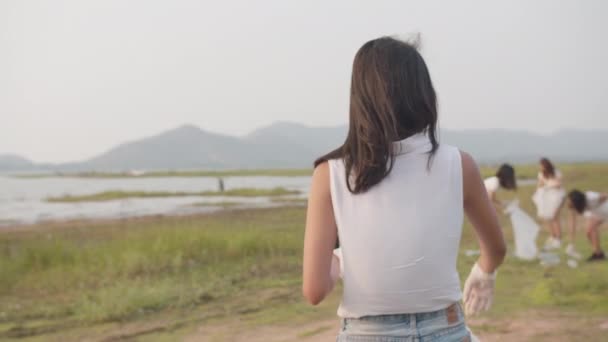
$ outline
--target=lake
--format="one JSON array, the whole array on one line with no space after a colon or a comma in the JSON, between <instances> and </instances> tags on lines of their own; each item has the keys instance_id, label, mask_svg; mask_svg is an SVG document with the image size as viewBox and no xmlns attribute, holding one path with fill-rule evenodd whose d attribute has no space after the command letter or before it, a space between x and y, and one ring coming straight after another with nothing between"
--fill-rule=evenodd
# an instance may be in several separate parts
<instances>
[{"instance_id":1,"label":"lake","mask_svg":"<svg viewBox=\"0 0 608 342\"><path fill-rule=\"evenodd\" d=\"M132 198L100 202L50 203L45 200L50 197L60 197L66 195L84 195L116 190L127 191L156 191L177 192L218 191L218 179L214 177L164 177L90 178L53 177L37 178L20 178L0 175L0 227L59 220L82 219L99 219L122 218L152 215L181 215L212 212L224 209L222 202L237 202L236 208L257 207L268 207L284 205L273 201L268 197L230 197L214 196L210 197L198 196L145 198ZM226 190L241 188L271 189L277 187L300 191L301 195L288 197L307 197L310 183L310 176L289 177L269 176L241 176L239 177L223 177ZM521 186L535 185L535 180L517 180Z\"/></svg>"},{"instance_id":2,"label":"lake","mask_svg":"<svg viewBox=\"0 0 608 342\"><path fill-rule=\"evenodd\" d=\"M177 192L216 191L218 187L218 179L213 177L104 178L76 178L60 177L38 178L19 178L0 175L0 226L20 224L29 224L45 221L76 219L96 219L119 218L161 214L166 215L178 215L210 212L222 209L221 202L237 202L242 207L265 207L281 205L266 197L204 197L200 196L149 198L133 198L99 202L59 203L50 203L45 200L50 197L58 197L66 195L83 195L115 190L128 191L158 191ZM241 188L250 188L269 189L277 187L283 187L289 190L297 190L301 192L300 197L307 195L311 177L274 177L250 176L248 177L223 177L226 190ZM210 205L196 205L201 203L207 203Z\"/></svg>"}]
</instances>

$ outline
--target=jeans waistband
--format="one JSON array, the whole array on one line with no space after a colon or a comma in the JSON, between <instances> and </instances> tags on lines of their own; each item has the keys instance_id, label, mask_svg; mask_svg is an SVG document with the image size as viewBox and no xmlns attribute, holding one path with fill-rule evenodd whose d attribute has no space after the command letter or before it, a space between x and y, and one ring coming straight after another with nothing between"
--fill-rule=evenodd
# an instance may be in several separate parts
<instances>
[{"instance_id":1,"label":"jeans waistband","mask_svg":"<svg viewBox=\"0 0 608 342\"><path fill-rule=\"evenodd\" d=\"M351 321L388 322L393 322L398 321L403 323L418 322L435 319L439 317L446 317L449 324L454 323L465 317L460 303L453 303L453 304L444 309L430 312L403 314L390 314L384 315L366 316L358 318L347 318L343 320L347 322Z\"/></svg>"}]
</instances>

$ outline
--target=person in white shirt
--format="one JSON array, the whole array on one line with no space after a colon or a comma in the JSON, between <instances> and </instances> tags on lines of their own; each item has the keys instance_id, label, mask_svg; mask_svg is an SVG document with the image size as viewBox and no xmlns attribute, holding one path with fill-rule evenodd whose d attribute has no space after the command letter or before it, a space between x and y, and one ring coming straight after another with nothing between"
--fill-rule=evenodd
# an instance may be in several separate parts
<instances>
[{"instance_id":1,"label":"person in white shirt","mask_svg":"<svg viewBox=\"0 0 608 342\"><path fill-rule=\"evenodd\" d=\"M516 190L517 188L515 170L512 165L506 164L502 164L499 168L494 176L485 179L484 183L487 193L491 200L495 205L499 209L503 209L503 204L497 199L497 193L499 189L512 190Z\"/></svg>"},{"instance_id":2,"label":"person in white shirt","mask_svg":"<svg viewBox=\"0 0 608 342\"><path fill-rule=\"evenodd\" d=\"M304 244L302 292L308 302L316 306L332 291L342 271L343 294L338 314L344 322L337 341L385 341L389 340L466 341L472 338L464 320L464 314L475 314L488 309L492 302L497 267L503 262L506 251L505 241L495 212L485 190L478 167L470 155L452 146L440 144L437 139L437 100L426 64L414 45L384 36L364 44L357 53L353 65L351 85L349 131L344 144L316 161L309 197ZM456 267L464 214L473 225L480 245L480 256L473 267L462 292ZM332 254L339 235L340 253ZM459 302L462 298L464 303L464 311Z\"/></svg>"},{"instance_id":3,"label":"person in white shirt","mask_svg":"<svg viewBox=\"0 0 608 342\"><path fill-rule=\"evenodd\" d=\"M551 161L545 157L540 160L540 170L538 177L537 189L532 198L537 208L537 214L540 219L544 221L550 235L545 244L545 249L557 249L561 247L561 237L562 233L560 216L560 212L564 202L566 195L562 182L562 175L560 171L556 169ZM575 253L573 244L575 232L571 232L572 241L567 248L567 252Z\"/></svg>"},{"instance_id":4,"label":"person in white shirt","mask_svg":"<svg viewBox=\"0 0 608 342\"><path fill-rule=\"evenodd\" d=\"M568 195L568 206L571 212L570 219L571 230L576 230L576 215L582 215L586 220L586 232L593 249L593 254L586 260L591 261L597 261L606 259L605 255L600 245L600 237L599 228L608 218L608 194L591 191L583 192L576 190L572 190Z\"/></svg>"}]
</instances>

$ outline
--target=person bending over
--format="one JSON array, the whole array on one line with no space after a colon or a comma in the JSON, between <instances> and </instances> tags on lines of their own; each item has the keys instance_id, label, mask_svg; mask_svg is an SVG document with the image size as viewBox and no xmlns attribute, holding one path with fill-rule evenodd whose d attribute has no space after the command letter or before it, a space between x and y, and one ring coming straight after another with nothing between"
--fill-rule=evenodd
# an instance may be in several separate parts
<instances>
[{"instance_id":1,"label":"person bending over","mask_svg":"<svg viewBox=\"0 0 608 342\"><path fill-rule=\"evenodd\" d=\"M593 249L593 254L586 260L591 261L597 261L606 259L605 255L600 245L600 235L599 228L608 218L608 194L591 191L583 192L576 190L572 190L568 195L568 207L570 210L570 223L571 231L576 231L576 216L581 215L585 218L586 224L586 233Z\"/></svg>"}]
</instances>

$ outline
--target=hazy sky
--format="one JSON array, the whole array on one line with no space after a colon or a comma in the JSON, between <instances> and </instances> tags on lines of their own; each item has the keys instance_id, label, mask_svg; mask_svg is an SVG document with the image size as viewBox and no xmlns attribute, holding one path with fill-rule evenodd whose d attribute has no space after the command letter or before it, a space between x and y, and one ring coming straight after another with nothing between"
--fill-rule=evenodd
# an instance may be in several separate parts
<instances>
[{"instance_id":1,"label":"hazy sky","mask_svg":"<svg viewBox=\"0 0 608 342\"><path fill-rule=\"evenodd\" d=\"M423 51L439 94L441 127L451 129L484 128L524 129L545 133L563 128L608 129L608 46L608 0L539 1L352 1L300 1L72 0L34 1L24 0L0 0L0 153L15 153L40 161L66 161L93 156L120 142L153 134L189 122L209 131L240 135L279 119L318 126L344 124L347 120L350 69L354 54L365 41L383 35L406 35L413 32L422 33Z\"/></svg>"}]
</instances>

